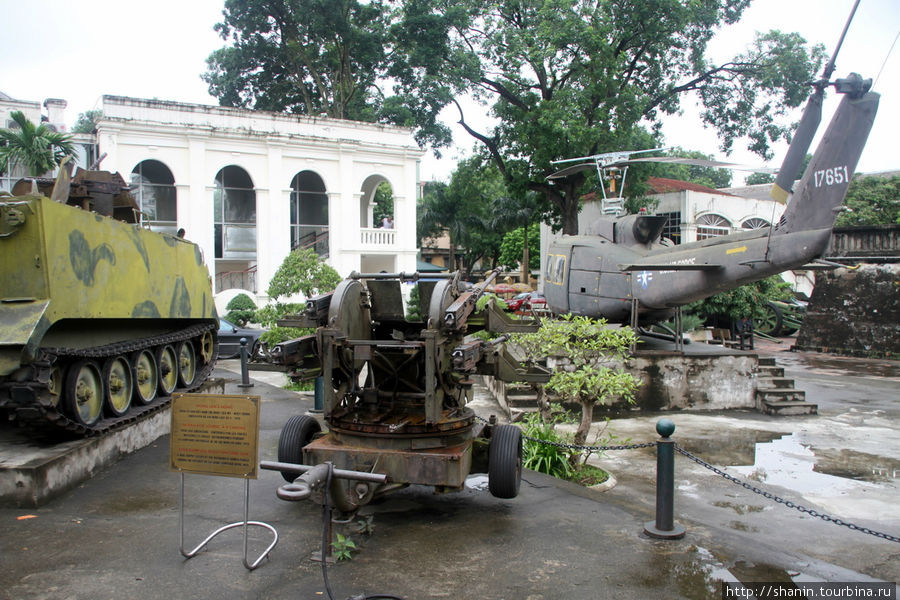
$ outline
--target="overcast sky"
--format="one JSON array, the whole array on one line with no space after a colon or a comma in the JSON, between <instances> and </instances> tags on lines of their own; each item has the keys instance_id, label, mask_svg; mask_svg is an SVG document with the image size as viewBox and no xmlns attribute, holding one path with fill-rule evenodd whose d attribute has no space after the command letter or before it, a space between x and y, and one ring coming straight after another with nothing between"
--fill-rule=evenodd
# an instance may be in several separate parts
<instances>
[{"instance_id":1,"label":"overcast sky","mask_svg":"<svg viewBox=\"0 0 900 600\"><path fill-rule=\"evenodd\" d=\"M67 100L67 122L70 127L81 112L101 107L101 96L106 94L216 105L201 77L209 54L224 44L212 28L220 20L224 0L156 0L152 2L129 0L0 0L0 91L18 100L41 101L49 97ZM857 170L865 172L900 169L900 155L897 138L900 134L900 41L887 58L900 30L900 0L862 0L839 57L835 77L854 71L877 80L874 89L883 95L875 125ZM755 0L740 23L719 33L710 48L714 59L722 60L745 49L752 40L754 31L798 31L810 42L823 43L831 55L854 0ZM728 158L719 151L715 133L703 130L691 101L686 101L684 116L666 121L666 143L714 155L719 158L758 164L760 160L738 150ZM446 179L457 159L470 153L472 139L457 126L454 130L455 148L443 150L444 160L436 161L429 152L423 160L422 179ZM826 102L823 121L827 121L837 104L833 93ZM446 110L448 124L456 121L455 111ZM772 163L780 163L780 151Z\"/></svg>"}]
</instances>

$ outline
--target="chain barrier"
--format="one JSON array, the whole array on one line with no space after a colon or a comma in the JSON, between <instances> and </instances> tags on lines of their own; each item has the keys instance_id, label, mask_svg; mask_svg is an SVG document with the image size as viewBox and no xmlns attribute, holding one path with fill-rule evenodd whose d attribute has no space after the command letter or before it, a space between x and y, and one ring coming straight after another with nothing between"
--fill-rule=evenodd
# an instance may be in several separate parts
<instances>
[{"instance_id":1,"label":"chain barrier","mask_svg":"<svg viewBox=\"0 0 900 600\"><path fill-rule=\"evenodd\" d=\"M675 447L677 451L689 459L730 481L777 503L831 523L893 542L900 542L900 537L880 532L810 509L745 482L733 476L692 454L676 443ZM586 446L539 439L522 434L522 438L528 441L565 449L598 452L613 450L628 450L657 446L656 442L603 446ZM488 420L476 415L477 419L485 423L490 424Z\"/></svg>"},{"instance_id":2,"label":"chain barrier","mask_svg":"<svg viewBox=\"0 0 900 600\"><path fill-rule=\"evenodd\" d=\"M864 533L893 542L900 542L900 538L851 523L805 507L754 486L731 475L692 454L676 443L675 447L677 451L689 459L721 476L726 479L751 491L783 505L788 508L792 508L828 522L847 527L852 530Z\"/></svg>"}]
</instances>

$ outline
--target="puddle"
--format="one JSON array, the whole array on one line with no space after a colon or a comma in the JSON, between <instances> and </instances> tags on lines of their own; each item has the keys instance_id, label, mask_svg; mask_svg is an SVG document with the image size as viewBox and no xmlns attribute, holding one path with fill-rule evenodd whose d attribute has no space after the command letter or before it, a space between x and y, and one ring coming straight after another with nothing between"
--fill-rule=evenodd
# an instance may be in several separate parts
<instances>
[{"instance_id":1,"label":"puddle","mask_svg":"<svg viewBox=\"0 0 900 600\"><path fill-rule=\"evenodd\" d=\"M816 472L843 478L876 483L900 480L900 460L844 449L819 449L811 446L810 449L818 459L812 470Z\"/></svg>"},{"instance_id":2,"label":"puddle","mask_svg":"<svg viewBox=\"0 0 900 600\"><path fill-rule=\"evenodd\" d=\"M773 441L784 433L761 430L747 429L728 429L720 438L693 438L676 436L678 443L688 451L714 465L750 465L754 464L757 445Z\"/></svg>"},{"instance_id":3,"label":"puddle","mask_svg":"<svg viewBox=\"0 0 900 600\"><path fill-rule=\"evenodd\" d=\"M795 589L799 591L806 583L819 580L799 571L790 571L769 564L755 563L741 560L728 564L703 547L691 546L687 553L670 552L663 543L659 546L660 552L654 554L654 562L646 581L648 588L654 588L661 580L674 584L682 597L690 599L707 599L722 598L724 585L739 589L746 587L750 590L759 582L767 582L779 585L785 592L784 597L806 597L786 595ZM755 597L741 595L735 597Z\"/></svg>"},{"instance_id":4,"label":"puddle","mask_svg":"<svg viewBox=\"0 0 900 600\"><path fill-rule=\"evenodd\" d=\"M802 494L822 494L828 496L867 485L867 482L819 471L816 467L820 461L815 452L807 446L801 444L796 434L790 434L756 446L755 460L751 463L737 464L730 468L747 478L790 489Z\"/></svg>"},{"instance_id":5,"label":"puddle","mask_svg":"<svg viewBox=\"0 0 900 600\"><path fill-rule=\"evenodd\" d=\"M487 475L472 475L466 478L465 487L469 489L483 491L488 490L489 481Z\"/></svg>"}]
</instances>

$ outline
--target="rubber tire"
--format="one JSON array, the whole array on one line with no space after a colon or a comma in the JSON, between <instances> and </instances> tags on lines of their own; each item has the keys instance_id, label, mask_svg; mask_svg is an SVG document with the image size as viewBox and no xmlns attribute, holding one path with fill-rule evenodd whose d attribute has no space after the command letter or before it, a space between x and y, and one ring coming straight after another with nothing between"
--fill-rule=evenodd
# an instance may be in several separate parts
<instances>
[{"instance_id":1,"label":"rubber tire","mask_svg":"<svg viewBox=\"0 0 900 600\"><path fill-rule=\"evenodd\" d=\"M316 419L308 415L294 415L286 422L280 434L278 448L278 462L297 464L303 464L303 448L312 441L313 437L322 430ZM295 473L282 472L282 477L288 482L292 482L299 476Z\"/></svg>"},{"instance_id":2,"label":"rubber tire","mask_svg":"<svg viewBox=\"0 0 900 600\"><path fill-rule=\"evenodd\" d=\"M521 431L516 425L500 425L494 427L489 447L488 480L489 491L494 497L507 499L514 498L518 495L521 480L522 466L522 440Z\"/></svg>"}]
</instances>

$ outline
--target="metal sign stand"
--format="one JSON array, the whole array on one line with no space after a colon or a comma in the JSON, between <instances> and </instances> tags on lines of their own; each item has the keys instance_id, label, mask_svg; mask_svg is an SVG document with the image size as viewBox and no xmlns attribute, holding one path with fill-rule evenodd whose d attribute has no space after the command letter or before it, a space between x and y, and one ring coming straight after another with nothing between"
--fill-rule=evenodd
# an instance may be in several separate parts
<instances>
[{"instance_id":1,"label":"metal sign stand","mask_svg":"<svg viewBox=\"0 0 900 600\"><path fill-rule=\"evenodd\" d=\"M262 522L249 520L250 477L256 479L258 467L259 396L198 394L175 394L172 398L170 448L170 469L181 473L180 499L179 503L180 547L181 554L188 559L196 555L215 537L226 530L243 527L243 564L249 570L254 570L267 557L278 541L278 534L274 527ZM240 477L245 480L244 519L221 527L211 533L195 548L188 552L184 545L184 517L185 471L202 475ZM273 535L273 541L253 563L248 561L248 530L250 526L267 528Z\"/></svg>"},{"instance_id":2,"label":"metal sign stand","mask_svg":"<svg viewBox=\"0 0 900 600\"><path fill-rule=\"evenodd\" d=\"M249 570L254 570L267 557L278 541L278 535L276 529L267 523L249 520L249 494L250 484L249 479L245 479L244 520L225 525L215 530L202 541L199 545L189 552L185 551L184 540L184 475L182 471L181 476L180 503L180 550L182 555L187 558L191 558L197 554L216 536L224 531L238 527L243 527L243 564ZM248 560L248 526L257 526L265 528L272 532L274 538L270 544L258 558L252 564Z\"/></svg>"}]
</instances>

